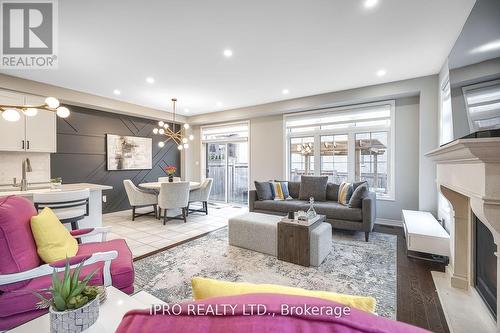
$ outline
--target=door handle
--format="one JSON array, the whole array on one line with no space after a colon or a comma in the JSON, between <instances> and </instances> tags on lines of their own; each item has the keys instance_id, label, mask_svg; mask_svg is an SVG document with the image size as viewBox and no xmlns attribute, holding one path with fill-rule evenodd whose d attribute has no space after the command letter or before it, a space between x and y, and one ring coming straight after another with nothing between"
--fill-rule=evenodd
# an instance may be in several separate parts
<instances>
[{"instance_id":1,"label":"door handle","mask_svg":"<svg viewBox=\"0 0 500 333\"><path fill-rule=\"evenodd\" d=\"M29 151L30 147L30 142L31 141L27 140L27 148Z\"/></svg>"},{"instance_id":2,"label":"door handle","mask_svg":"<svg viewBox=\"0 0 500 333\"><path fill-rule=\"evenodd\" d=\"M22 148L24 151L25 147L25 140L22 140Z\"/></svg>"}]
</instances>

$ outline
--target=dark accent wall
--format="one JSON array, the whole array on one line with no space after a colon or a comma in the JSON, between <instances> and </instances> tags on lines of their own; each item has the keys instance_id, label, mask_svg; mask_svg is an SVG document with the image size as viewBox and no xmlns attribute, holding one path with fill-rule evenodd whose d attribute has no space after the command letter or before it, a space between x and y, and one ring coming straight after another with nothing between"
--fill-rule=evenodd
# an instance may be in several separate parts
<instances>
[{"instance_id":1,"label":"dark accent wall","mask_svg":"<svg viewBox=\"0 0 500 333\"><path fill-rule=\"evenodd\" d=\"M151 181L156 181L158 177L165 176L164 167L171 164L178 168L178 175L180 171L180 153L175 142L169 140L163 148L158 148L158 143L163 136L152 134L153 127L157 127L157 122L153 120L112 113L74 106L70 106L71 114L67 119L57 118L57 153L51 154L51 177L62 177L64 183L76 183L85 182L112 186L114 189L103 192L107 198L107 202L103 204L103 212L105 213L123 210L130 208L123 184L123 179L130 179L136 184ZM153 168L149 170L106 171L106 134L113 134L133 136L149 137L153 138Z\"/></svg>"}]
</instances>

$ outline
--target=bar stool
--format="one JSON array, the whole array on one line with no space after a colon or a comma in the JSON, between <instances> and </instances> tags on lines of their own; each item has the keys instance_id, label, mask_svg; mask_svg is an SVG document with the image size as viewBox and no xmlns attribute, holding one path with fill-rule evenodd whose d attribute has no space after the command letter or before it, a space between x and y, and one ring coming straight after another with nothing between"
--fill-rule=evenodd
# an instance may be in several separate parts
<instances>
[{"instance_id":1,"label":"bar stool","mask_svg":"<svg viewBox=\"0 0 500 333\"><path fill-rule=\"evenodd\" d=\"M71 229L75 230L79 229L78 222L87 216L89 216L89 202L90 192L88 188L83 190L59 192L35 193L33 195L33 201L37 212L46 207L51 208L56 215L63 224L71 224Z\"/></svg>"}]
</instances>

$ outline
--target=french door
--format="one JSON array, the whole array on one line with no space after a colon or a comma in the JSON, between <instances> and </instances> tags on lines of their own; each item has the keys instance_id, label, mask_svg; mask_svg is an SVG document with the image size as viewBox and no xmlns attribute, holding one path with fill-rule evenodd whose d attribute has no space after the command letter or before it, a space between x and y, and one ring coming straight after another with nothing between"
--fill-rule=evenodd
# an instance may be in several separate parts
<instances>
[{"instance_id":1,"label":"french door","mask_svg":"<svg viewBox=\"0 0 500 333\"><path fill-rule=\"evenodd\" d=\"M248 142L209 142L205 143L206 169L206 177L213 178L213 185L210 198L214 201L247 205L248 201L248 178L249 174L248 153Z\"/></svg>"}]
</instances>

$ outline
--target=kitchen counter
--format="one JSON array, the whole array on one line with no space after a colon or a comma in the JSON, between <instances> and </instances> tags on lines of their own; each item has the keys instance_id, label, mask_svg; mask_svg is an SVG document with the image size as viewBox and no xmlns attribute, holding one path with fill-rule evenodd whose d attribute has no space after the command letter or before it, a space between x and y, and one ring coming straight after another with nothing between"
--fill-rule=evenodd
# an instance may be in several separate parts
<instances>
[{"instance_id":1,"label":"kitchen counter","mask_svg":"<svg viewBox=\"0 0 500 333\"><path fill-rule=\"evenodd\" d=\"M44 185L34 185L29 189L25 191L21 191L18 187L8 186L0 186L0 196L16 195L23 196L32 196L33 193L61 192L68 191L73 191L86 189L88 188L91 192L96 191L110 190L113 187L106 185L101 185L89 183L77 183L73 184L62 184L60 188L54 189L50 188L50 184Z\"/></svg>"},{"instance_id":2,"label":"kitchen counter","mask_svg":"<svg viewBox=\"0 0 500 333\"><path fill-rule=\"evenodd\" d=\"M33 185L33 188L26 191L22 191L18 188L10 186L0 187L0 197L12 195L22 196L32 201L33 199L33 194L38 193L67 192L79 190L89 189L90 191L88 216L86 216L81 220L78 221L78 225L79 229L87 228L102 227L102 202L105 200L102 194L102 190L112 190L111 186L86 183L76 183L74 184L63 184L60 188L54 189L50 189L50 184L41 184ZM99 241L101 236L92 236L90 237L82 238L82 242L87 243L85 242ZM68 224L64 225L69 228Z\"/></svg>"}]
</instances>

